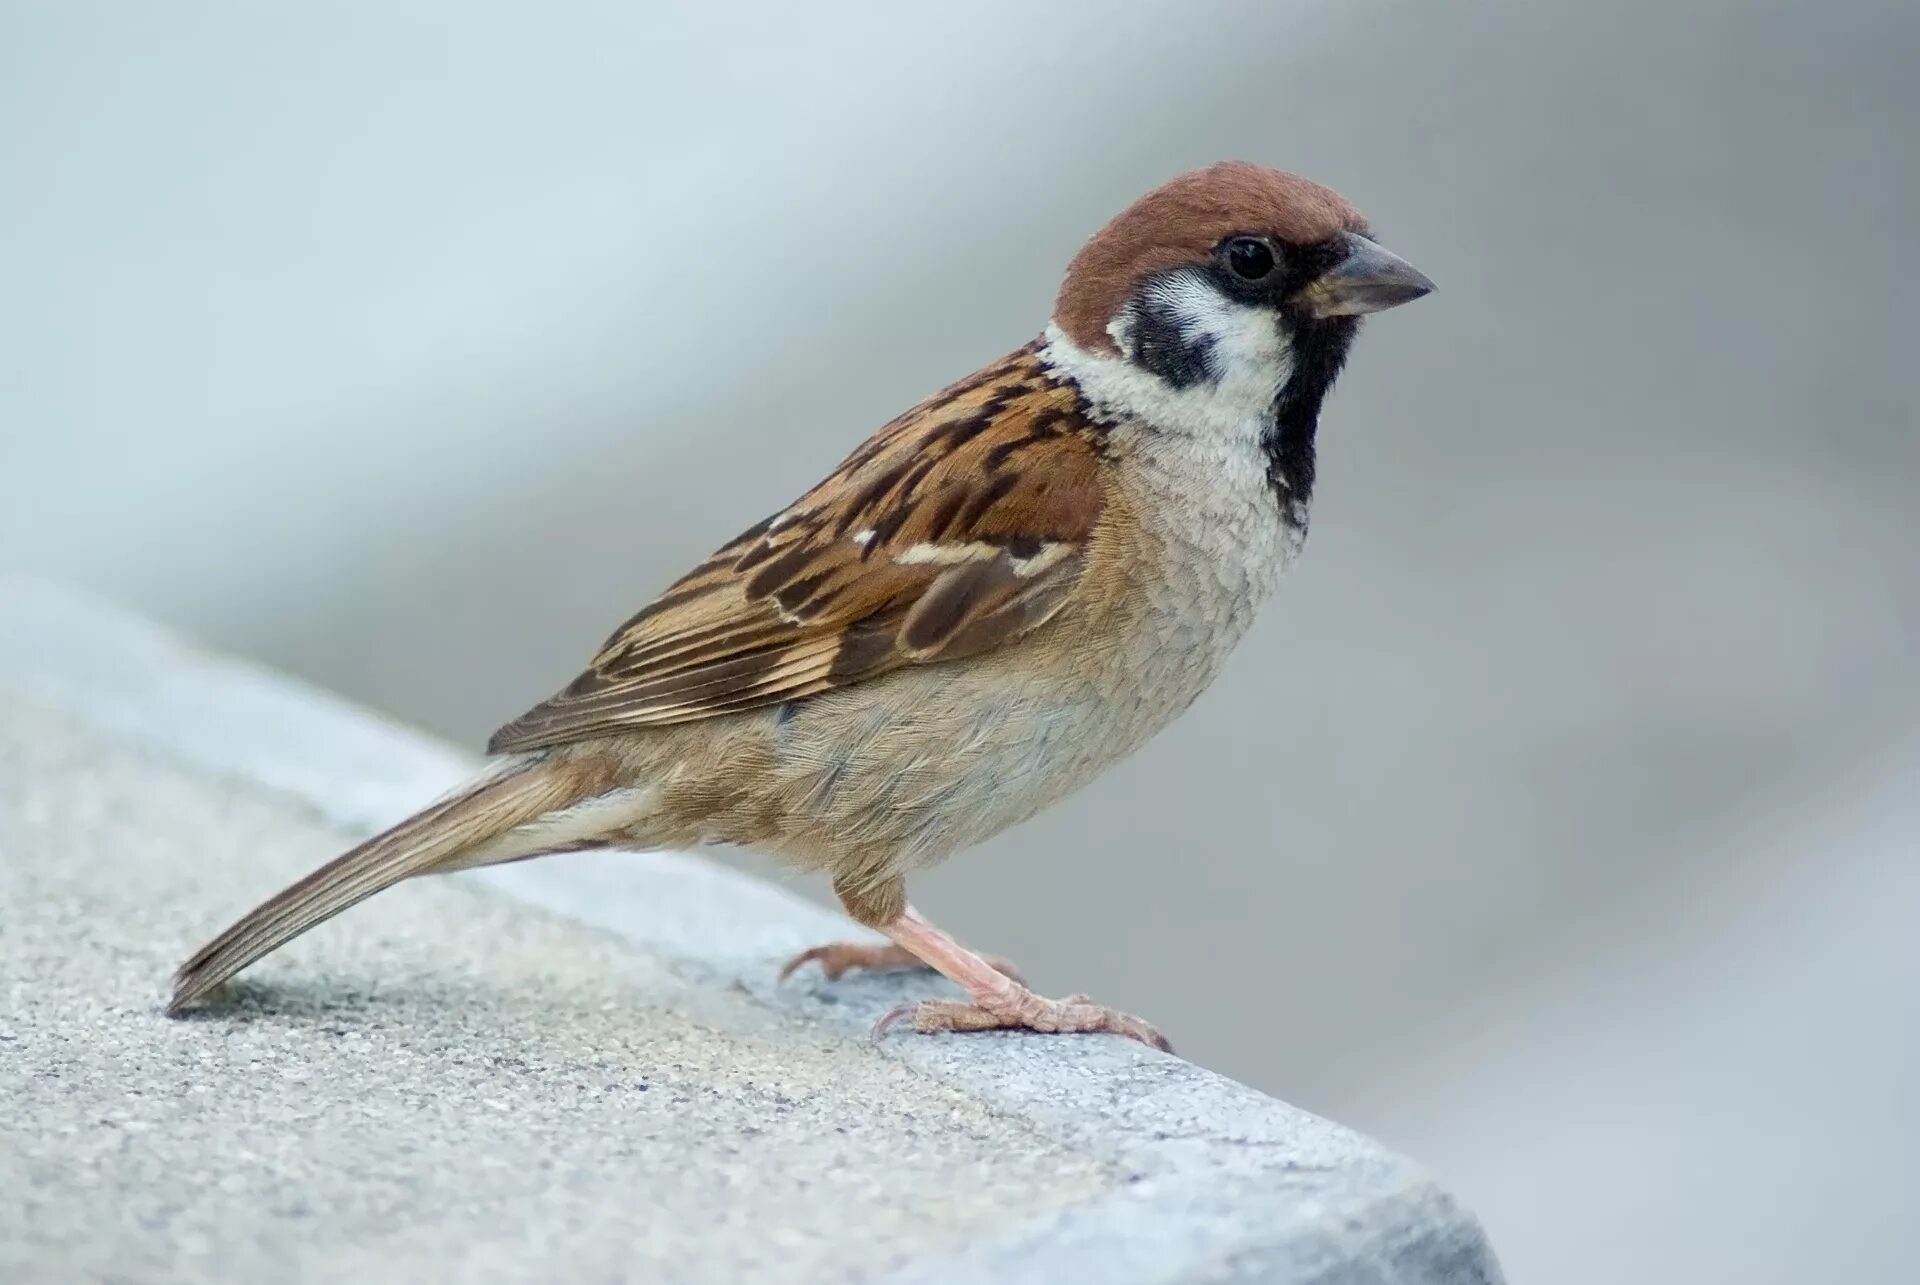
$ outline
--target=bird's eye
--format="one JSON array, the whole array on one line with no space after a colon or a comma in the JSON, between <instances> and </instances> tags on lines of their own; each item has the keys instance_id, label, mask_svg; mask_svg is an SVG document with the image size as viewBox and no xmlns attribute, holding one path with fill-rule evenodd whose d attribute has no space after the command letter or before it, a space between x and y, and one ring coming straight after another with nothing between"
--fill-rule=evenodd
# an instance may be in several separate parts
<instances>
[{"instance_id":1,"label":"bird's eye","mask_svg":"<svg viewBox=\"0 0 1920 1285\"><path fill-rule=\"evenodd\" d=\"M1263 281L1273 273L1276 267L1276 258L1271 246L1261 238L1242 236L1229 239L1223 247L1223 255L1228 268L1236 277L1249 282Z\"/></svg>"}]
</instances>

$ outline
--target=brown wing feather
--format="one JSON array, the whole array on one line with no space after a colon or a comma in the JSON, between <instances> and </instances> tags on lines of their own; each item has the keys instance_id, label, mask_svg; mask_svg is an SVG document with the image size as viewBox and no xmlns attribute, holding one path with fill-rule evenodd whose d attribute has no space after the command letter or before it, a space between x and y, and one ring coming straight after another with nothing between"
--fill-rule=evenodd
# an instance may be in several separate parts
<instances>
[{"instance_id":1,"label":"brown wing feather","mask_svg":"<svg viewBox=\"0 0 1920 1285\"><path fill-rule=\"evenodd\" d=\"M1075 393L1048 376L1029 347L951 387L889 424L852 454L834 474L786 510L737 537L620 628L572 685L494 734L491 752L527 750L630 728L690 721L805 697L914 664L973 656L1048 620L1077 582L1102 501L1098 446L1077 409Z\"/></svg>"}]
</instances>

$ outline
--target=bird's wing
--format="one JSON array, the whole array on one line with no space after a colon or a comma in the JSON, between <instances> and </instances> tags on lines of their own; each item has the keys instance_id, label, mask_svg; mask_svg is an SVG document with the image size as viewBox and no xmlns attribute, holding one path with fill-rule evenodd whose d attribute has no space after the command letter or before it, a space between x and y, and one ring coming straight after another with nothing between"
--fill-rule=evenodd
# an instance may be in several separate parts
<instances>
[{"instance_id":1,"label":"bird's wing","mask_svg":"<svg viewBox=\"0 0 1920 1285\"><path fill-rule=\"evenodd\" d=\"M698 720L814 695L901 668L973 656L1032 629L1055 614L1079 579L1104 497L1098 442L1087 431L1073 390L1050 378L1029 347L942 392L886 426L800 501L731 541L620 628L569 687L494 733L488 749L496 753L529 750L635 728Z\"/></svg>"}]
</instances>

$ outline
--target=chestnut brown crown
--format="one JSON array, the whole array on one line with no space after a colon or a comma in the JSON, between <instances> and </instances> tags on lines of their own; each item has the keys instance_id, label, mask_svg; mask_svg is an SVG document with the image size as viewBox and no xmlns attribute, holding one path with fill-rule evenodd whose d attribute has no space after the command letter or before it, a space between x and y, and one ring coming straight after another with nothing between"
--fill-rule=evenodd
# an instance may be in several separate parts
<instances>
[{"instance_id":1,"label":"chestnut brown crown","mask_svg":"<svg viewBox=\"0 0 1920 1285\"><path fill-rule=\"evenodd\" d=\"M1238 235L1264 236L1291 245L1314 245L1348 232L1363 237L1369 228L1363 215L1337 192L1299 176L1243 161L1224 161L1179 176L1138 199L1091 238L1070 263L1055 306L1054 321L1080 347L1111 353L1115 347L1105 328L1143 280L1156 273L1205 261L1224 239Z\"/></svg>"}]
</instances>

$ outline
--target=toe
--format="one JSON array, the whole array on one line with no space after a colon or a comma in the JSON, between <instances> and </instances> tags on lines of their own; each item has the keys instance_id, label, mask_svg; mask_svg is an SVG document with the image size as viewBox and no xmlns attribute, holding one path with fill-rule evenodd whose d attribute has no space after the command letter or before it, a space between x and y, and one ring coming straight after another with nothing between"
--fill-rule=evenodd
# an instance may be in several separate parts
<instances>
[{"instance_id":1,"label":"toe","mask_svg":"<svg viewBox=\"0 0 1920 1285\"><path fill-rule=\"evenodd\" d=\"M976 1032L1007 1027L1020 1027L1023 1023L977 1004L961 1001L926 1000L901 1004L882 1016L873 1028L873 1037L878 1039L892 1027L906 1019L911 1018L910 1028L917 1034L933 1034L957 1032Z\"/></svg>"},{"instance_id":2,"label":"toe","mask_svg":"<svg viewBox=\"0 0 1920 1285\"><path fill-rule=\"evenodd\" d=\"M1099 1005L1082 1002L1071 1006L1075 1011L1074 1029L1103 1032L1123 1036L1170 1054L1173 1046L1152 1025L1135 1016Z\"/></svg>"},{"instance_id":3,"label":"toe","mask_svg":"<svg viewBox=\"0 0 1920 1285\"><path fill-rule=\"evenodd\" d=\"M1172 1054L1174 1050L1170 1042L1155 1027L1141 1019L1127 1014L1115 1013L1114 1017L1118 1020L1108 1029L1115 1033L1140 1042L1165 1053Z\"/></svg>"},{"instance_id":4,"label":"toe","mask_svg":"<svg viewBox=\"0 0 1920 1285\"><path fill-rule=\"evenodd\" d=\"M804 964L817 961L824 977L829 981L836 980L850 971L886 972L907 971L924 968L921 962L897 946L862 942L836 942L812 948L793 957L780 970L779 979L783 981Z\"/></svg>"},{"instance_id":5,"label":"toe","mask_svg":"<svg viewBox=\"0 0 1920 1285\"><path fill-rule=\"evenodd\" d=\"M987 1031L997 1029L1024 1029L1047 1034L1116 1034L1171 1054L1171 1044L1151 1025L1138 1017L1087 1001L1082 995L1063 1000L1048 1000L1025 991L1004 1001L991 1004L935 1000L903 1004L889 1011L876 1024L873 1034L876 1039L910 1016L912 1030L921 1034Z\"/></svg>"},{"instance_id":6,"label":"toe","mask_svg":"<svg viewBox=\"0 0 1920 1285\"><path fill-rule=\"evenodd\" d=\"M842 970L836 967L832 957L834 947L829 945L810 948L788 959L779 971L777 981L784 982L797 970L805 964L818 961L822 966L822 971L829 980L836 978Z\"/></svg>"}]
</instances>

